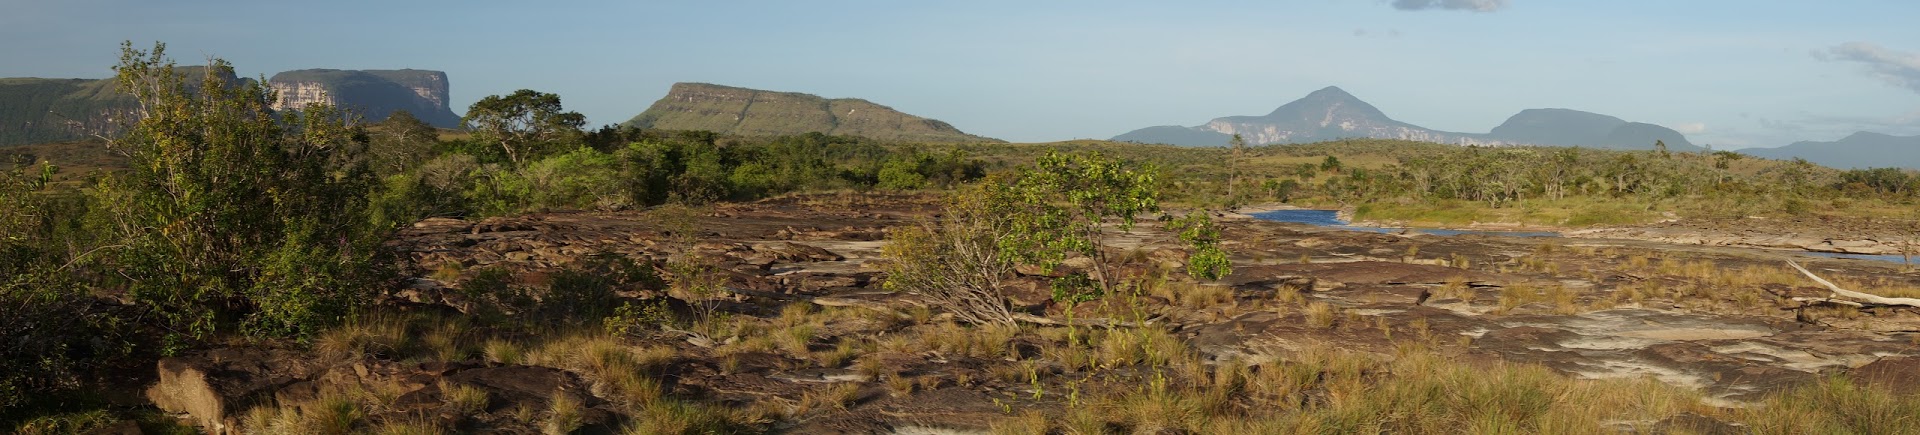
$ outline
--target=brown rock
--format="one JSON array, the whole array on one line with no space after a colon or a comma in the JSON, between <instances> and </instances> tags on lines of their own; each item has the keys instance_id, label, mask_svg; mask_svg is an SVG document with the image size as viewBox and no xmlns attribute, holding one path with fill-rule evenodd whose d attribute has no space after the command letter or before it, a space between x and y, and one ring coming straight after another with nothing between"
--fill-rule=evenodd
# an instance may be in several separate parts
<instances>
[{"instance_id":1,"label":"brown rock","mask_svg":"<svg viewBox=\"0 0 1920 435\"><path fill-rule=\"evenodd\" d=\"M770 243L756 243L751 246L751 250L760 254L769 254L782 261L791 262L826 261L842 261L844 257L822 248L809 245L786 242L774 242Z\"/></svg>"},{"instance_id":2,"label":"brown rock","mask_svg":"<svg viewBox=\"0 0 1920 435\"><path fill-rule=\"evenodd\" d=\"M1873 362L1852 370L1851 374L1856 381L1862 384L1881 386L1893 391L1904 392L1909 392L1920 386L1920 357L1896 356L1881 358Z\"/></svg>"},{"instance_id":3,"label":"brown rock","mask_svg":"<svg viewBox=\"0 0 1920 435\"><path fill-rule=\"evenodd\" d=\"M191 356L162 358L158 363L158 380L145 394L157 407L170 412L189 414L194 422L212 434L237 433L239 414L280 388L309 376L312 371L308 358L292 352L254 349L218 349Z\"/></svg>"}]
</instances>

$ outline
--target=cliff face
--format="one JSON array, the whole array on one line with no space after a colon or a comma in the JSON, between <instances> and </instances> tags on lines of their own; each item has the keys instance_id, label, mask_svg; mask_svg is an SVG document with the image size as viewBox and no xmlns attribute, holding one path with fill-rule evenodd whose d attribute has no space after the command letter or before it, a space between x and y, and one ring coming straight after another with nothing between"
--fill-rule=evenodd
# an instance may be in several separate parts
<instances>
[{"instance_id":1,"label":"cliff face","mask_svg":"<svg viewBox=\"0 0 1920 435\"><path fill-rule=\"evenodd\" d=\"M726 134L755 135L785 135L815 132L890 140L933 142L980 142L997 140L967 134L944 122L899 112L889 107L858 99L827 99L807 94L768 91L697 83L677 83L668 94L625 124L630 127L681 130L703 130Z\"/></svg>"},{"instance_id":2,"label":"cliff face","mask_svg":"<svg viewBox=\"0 0 1920 435\"><path fill-rule=\"evenodd\" d=\"M312 104L325 103L354 112L369 122L381 121L396 111L403 110L436 127L453 128L459 126L459 118L447 104L448 83L445 72L407 69L399 70L348 70L310 69L284 72L274 76L267 82L280 96L275 109L297 110Z\"/></svg>"}]
</instances>

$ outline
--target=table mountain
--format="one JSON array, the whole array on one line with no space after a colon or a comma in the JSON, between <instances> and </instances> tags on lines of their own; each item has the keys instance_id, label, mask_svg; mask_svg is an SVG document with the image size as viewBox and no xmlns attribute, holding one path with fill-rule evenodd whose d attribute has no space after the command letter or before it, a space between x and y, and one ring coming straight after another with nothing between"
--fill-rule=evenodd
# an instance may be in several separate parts
<instances>
[{"instance_id":1,"label":"table mountain","mask_svg":"<svg viewBox=\"0 0 1920 435\"><path fill-rule=\"evenodd\" d=\"M903 113L888 107L860 99L827 99L809 94L768 91L701 83L675 83L667 95L624 124L631 127L677 130L703 130L726 134L749 135L787 135L817 132L835 135L863 136L876 139L929 142L998 142L994 139L967 134L944 122Z\"/></svg>"},{"instance_id":2,"label":"table mountain","mask_svg":"<svg viewBox=\"0 0 1920 435\"><path fill-rule=\"evenodd\" d=\"M307 69L278 73L268 80L268 84L279 94L280 101L274 106L278 109L298 109L314 103L332 104L358 114L368 122L376 122L385 119L395 111L404 110L428 124L442 128L454 128L460 125L459 117L448 105L449 86L446 73L439 71L405 69L397 70L355 70Z\"/></svg>"}]
</instances>

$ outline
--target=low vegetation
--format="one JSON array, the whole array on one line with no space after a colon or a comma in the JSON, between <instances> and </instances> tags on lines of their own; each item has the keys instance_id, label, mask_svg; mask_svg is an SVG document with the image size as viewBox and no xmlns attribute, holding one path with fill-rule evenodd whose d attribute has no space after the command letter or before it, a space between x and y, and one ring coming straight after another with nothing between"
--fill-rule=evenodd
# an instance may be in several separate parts
<instances>
[{"instance_id":1,"label":"low vegetation","mask_svg":"<svg viewBox=\"0 0 1920 435\"><path fill-rule=\"evenodd\" d=\"M1208 209L1266 202L1354 208L1362 218L1447 223L1495 221L1571 226L1632 223L1677 216L1817 215L1898 216L1920 191L1920 176L1893 170L1842 171L1722 153L1627 152L1548 148L1471 148L1371 140L1227 149L1187 149L1095 142L1037 145L896 143L820 134L750 137L607 127L589 132L555 95L528 90L482 100L467 115L470 134L444 136L407 115L361 125L319 105L294 113L274 112L260 83L230 81L230 67L216 60L196 85L176 73L161 47L142 52L128 46L118 69L120 86L146 109L140 121L110 143L125 169L68 179L50 162L9 162L0 177L0 312L0 430L27 433L86 432L129 421L152 434L183 430L150 409L127 409L95 396L164 357L238 347L285 349L323 366L356 367L361 380L298 396L275 396L234 416L246 431L265 433L448 433L501 423L545 432L744 433L788 430L880 406L958 396L993 405L997 433L1223 433L1378 432L1569 433L1690 431L1693 417L1761 433L1911 432L1920 398L1836 376L1778 392L1749 408L1712 407L1701 393L1648 379L1577 380L1540 366L1505 362L1463 350L1472 337L1437 336L1424 318L1401 325L1313 295L1311 278L1253 298L1232 279L1236 266L1314 266L1327 255L1232 252L1264 241L1230 240ZM884 243L880 281L907 304L856 303L798 291L742 288L729 279L746 265L771 274L778 266L723 256L696 221L723 213L701 205L830 190L936 191L945 201L911 224L859 239ZM1794 275L1633 250L1577 252L1620 272L1600 298L1545 279L1484 289L1464 274L1491 272L1553 276L1600 273L1548 245L1502 262L1413 245L1386 249L1397 260L1464 275L1436 284L1420 300L1488 300L1493 315L1573 315L1620 305L1660 303L1708 312L1744 314L1787 303ZM659 231L641 244L666 246L671 256L595 252L537 271L452 262L403 277L391 250L395 231L430 217L481 219L547 211L609 212L643 210ZM1310 345L1210 359L1171 318L1242 319L1254 316L1307 333L1384 336L1390 353ZM414 385L370 372L427 365L550 368L578 386L535 399L503 395L486 385L443 377ZM1836 281L1885 289L1889 296L1920 294L1905 284L1839 275ZM1129 237L1177 239L1160 252L1116 242ZM772 374L804 371L837 374L799 381L767 381ZM418 296L444 285L440 300ZM698 384L715 379L762 384Z\"/></svg>"}]
</instances>

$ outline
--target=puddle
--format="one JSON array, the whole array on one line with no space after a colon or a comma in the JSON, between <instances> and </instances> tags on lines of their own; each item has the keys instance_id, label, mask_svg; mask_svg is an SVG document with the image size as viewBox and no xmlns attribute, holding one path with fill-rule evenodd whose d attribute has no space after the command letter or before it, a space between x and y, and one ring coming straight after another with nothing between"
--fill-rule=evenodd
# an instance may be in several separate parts
<instances>
[{"instance_id":1,"label":"puddle","mask_svg":"<svg viewBox=\"0 0 1920 435\"><path fill-rule=\"evenodd\" d=\"M1562 237L1558 232L1530 231L1488 231L1421 228L1358 227L1338 218L1338 214L1336 210L1290 209L1254 213L1250 215L1257 219L1281 222L1300 223L1344 230L1390 234L1406 232L1439 236L1482 235L1520 237Z\"/></svg>"}]
</instances>

